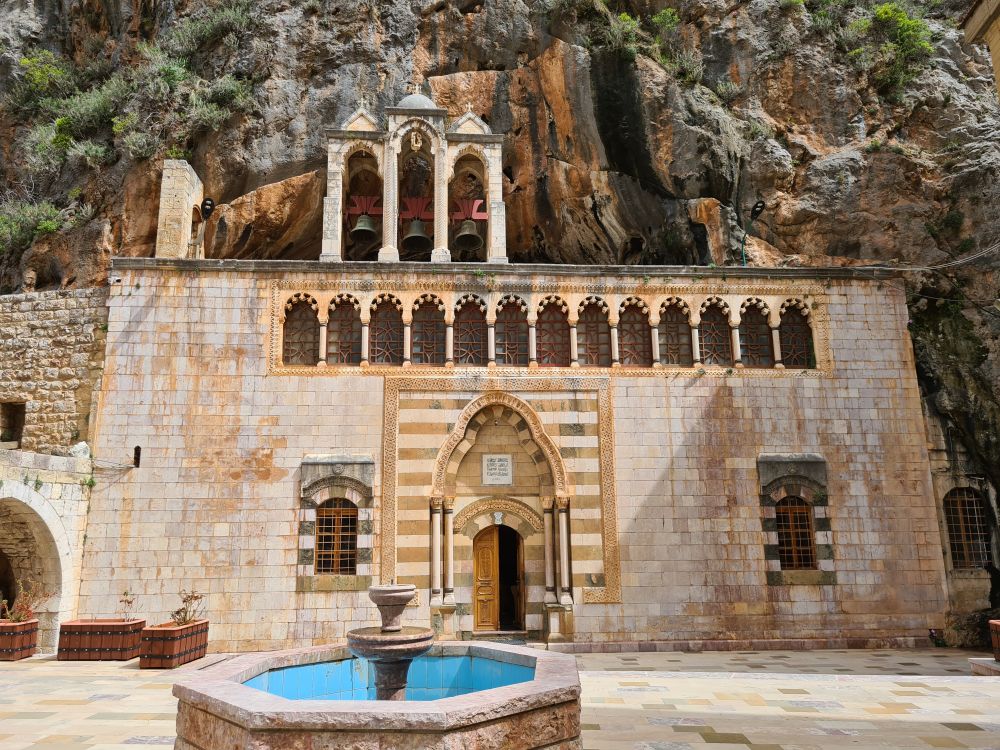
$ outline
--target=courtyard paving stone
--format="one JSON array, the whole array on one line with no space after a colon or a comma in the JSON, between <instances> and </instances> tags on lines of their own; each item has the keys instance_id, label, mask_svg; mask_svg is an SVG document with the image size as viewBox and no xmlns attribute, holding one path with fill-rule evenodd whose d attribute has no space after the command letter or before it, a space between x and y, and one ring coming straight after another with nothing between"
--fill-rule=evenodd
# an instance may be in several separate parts
<instances>
[{"instance_id":1,"label":"courtyard paving stone","mask_svg":"<svg viewBox=\"0 0 1000 750\"><path fill-rule=\"evenodd\" d=\"M684 653L661 652L590 654L578 656L583 688L583 737L586 750L800 750L970 748L977 750L1000 750L1000 679L968 676L968 652L941 649L892 651L728 652ZM4 750L135 750L136 746L167 748L173 744L176 702L169 692L174 678L219 659L214 656L172 672L138 669L138 662L59 662L47 655L16 663L0 663L0 747Z\"/></svg>"}]
</instances>

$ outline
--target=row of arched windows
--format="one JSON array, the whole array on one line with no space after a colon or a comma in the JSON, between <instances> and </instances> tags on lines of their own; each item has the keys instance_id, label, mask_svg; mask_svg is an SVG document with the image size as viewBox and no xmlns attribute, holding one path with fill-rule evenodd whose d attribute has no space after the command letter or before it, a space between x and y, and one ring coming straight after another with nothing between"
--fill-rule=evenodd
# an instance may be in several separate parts
<instances>
[{"instance_id":1,"label":"row of arched windows","mask_svg":"<svg viewBox=\"0 0 1000 750\"><path fill-rule=\"evenodd\" d=\"M757 299L748 300L742 309L738 329L731 326L728 308L720 298L712 298L702 306L699 324L693 328L687 304L675 298L661 306L658 325L651 327L648 307L638 298L630 298L621 306L617 326L610 325L608 305L598 297L589 297L580 304L576 324L571 326L568 305L557 296L542 299L534 325L529 324L527 303L513 294L500 299L492 332L486 318L487 305L476 295L467 295L458 302L450 332L445 320L445 305L433 294L424 294L415 302L409 329L403 323L403 306L394 295L381 294L371 303L369 324L362 324L360 303L351 295L341 294L331 302L324 332L319 320L316 301L307 294L296 294L287 302L283 330L282 363L286 365L315 365L319 360L331 365L356 365L362 362L379 365L487 365L568 367L575 364L586 367L637 366L693 366L697 364L725 366L807 368L816 367L808 308L797 300L789 300L782 306L778 328L771 327L766 306Z\"/></svg>"}]
</instances>

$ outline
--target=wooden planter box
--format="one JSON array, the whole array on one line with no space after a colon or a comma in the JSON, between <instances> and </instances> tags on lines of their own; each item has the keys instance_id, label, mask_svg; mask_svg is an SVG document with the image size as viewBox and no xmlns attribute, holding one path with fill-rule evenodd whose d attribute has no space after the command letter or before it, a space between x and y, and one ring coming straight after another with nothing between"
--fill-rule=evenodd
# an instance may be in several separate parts
<instances>
[{"instance_id":1,"label":"wooden planter box","mask_svg":"<svg viewBox=\"0 0 1000 750\"><path fill-rule=\"evenodd\" d=\"M179 626L170 622L144 628L141 634L140 668L173 668L205 656L207 652L209 625L208 619L201 619L188 624Z\"/></svg>"},{"instance_id":2,"label":"wooden planter box","mask_svg":"<svg viewBox=\"0 0 1000 750\"><path fill-rule=\"evenodd\" d=\"M65 622L60 625L59 643L57 656L58 660L129 660L139 656L140 636L145 623L144 619L126 621L119 619L96 619L92 620L77 620Z\"/></svg>"},{"instance_id":3,"label":"wooden planter box","mask_svg":"<svg viewBox=\"0 0 1000 750\"><path fill-rule=\"evenodd\" d=\"M13 622L6 620L0 620L0 661L15 661L30 657L36 652L38 633L38 619L31 619L20 622Z\"/></svg>"},{"instance_id":4,"label":"wooden planter box","mask_svg":"<svg viewBox=\"0 0 1000 750\"><path fill-rule=\"evenodd\" d=\"M995 660L1000 662L1000 620L990 620L989 623L990 639Z\"/></svg>"}]
</instances>

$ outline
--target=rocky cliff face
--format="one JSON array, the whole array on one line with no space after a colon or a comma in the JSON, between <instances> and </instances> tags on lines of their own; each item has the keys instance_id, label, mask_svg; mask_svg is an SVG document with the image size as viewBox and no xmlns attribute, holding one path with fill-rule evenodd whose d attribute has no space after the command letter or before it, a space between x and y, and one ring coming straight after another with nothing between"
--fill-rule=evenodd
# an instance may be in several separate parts
<instances>
[{"instance_id":1,"label":"rocky cliff face","mask_svg":"<svg viewBox=\"0 0 1000 750\"><path fill-rule=\"evenodd\" d=\"M360 105L378 113L416 83L456 116L468 106L503 134L509 256L516 262L722 264L735 261L750 205L762 199L768 208L752 228L747 250L752 264L844 264L865 260L927 266L984 249L1000 240L1000 111L985 50L964 46L949 4L899 6L908 17L927 15L929 48L922 52L909 27L888 25L862 0L628 0L410 0L11 0L0 7L0 78L3 180L9 191L0 210L0 288L12 290L27 276L39 286L101 284L110 254L152 255L160 162L165 154L188 157L221 207L207 232L209 256L316 258L325 157L324 128L337 125ZM915 336L924 381L985 463L1000 467L1000 370L997 261L992 257L947 273L913 273L905 279L914 296Z\"/></svg>"}]
</instances>

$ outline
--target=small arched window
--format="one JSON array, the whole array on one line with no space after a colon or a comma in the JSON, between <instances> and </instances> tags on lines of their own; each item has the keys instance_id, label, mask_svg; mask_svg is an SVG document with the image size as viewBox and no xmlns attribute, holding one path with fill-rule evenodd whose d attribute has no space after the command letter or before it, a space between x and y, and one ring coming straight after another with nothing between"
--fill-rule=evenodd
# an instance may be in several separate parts
<instances>
[{"instance_id":1,"label":"small arched window","mask_svg":"<svg viewBox=\"0 0 1000 750\"><path fill-rule=\"evenodd\" d=\"M567 313L563 306L557 300L545 305L539 313L536 326L536 348L538 366L566 367L570 365L569 327Z\"/></svg>"},{"instance_id":2,"label":"small arched window","mask_svg":"<svg viewBox=\"0 0 1000 750\"><path fill-rule=\"evenodd\" d=\"M664 365L670 365L688 367L693 365L691 329L687 312L676 304L665 305L661 311L658 329L660 362Z\"/></svg>"},{"instance_id":3,"label":"small arched window","mask_svg":"<svg viewBox=\"0 0 1000 750\"><path fill-rule=\"evenodd\" d=\"M529 358L527 308L519 298L509 297L502 300L498 308L495 326L495 359L498 365L513 366L528 366Z\"/></svg>"},{"instance_id":4,"label":"small arched window","mask_svg":"<svg viewBox=\"0 0 1000 750\"><path fill-rule=\"evenodd\" d=\"M487 344L488 332L485 316L485 307L481 301L476 298L469 298L462 303L455 315L454 326L454 361L459 365L485 366L488 362Z\"/></svg>"},{"instance_id":5,"label":"small arched window","mask_svg":"<svg viewBox=\"0 0 1000 750\"><path fill-rule=\"evenodd\" d=\"M327 363L331 365L358 365L361 360L362 327L357 303L351 298L346 297L334 299L330 306L327 328Z\"/></svg>"},{"instance_id":6,"label":"small arched window","mask_svg":"<svg viewBox=\"0 0 1000 750\"><path fill-rule=\"evenodd\" d=\"M316 365L319 358L319 322L314 307L315 301L308 297L304 297L286 304L286 312L283 328L282 361L284 365Z\"/></svg>"},{"instance_id":7,"label":"small arched window","mask_svg":"<svg viewBox=\"0 0 1000 750\"><path fill-rule=\"evenodd\" d=\"M979 568L992 560L990 548L990 535L986 512L985 501L982 495L974 489L964 487L954 489L947 493L944 499L944 508L953 568Z\"/></svg>"},{"instance_id":8,"label":"small arched window","mask_svg":"<svg viewBox=\"0 0 1000 750\"><path fill-rule=\"evenodd\" d=\"M355 575L357 568L357 550L358 508L346 499L332 499L319 506L316 511L315 545L315 574Z\"/></svg>"},{"instance_id":9,"label":"small arched window","mask_svg":"<svg viewBox=\"0 0 1000 750\"><path fill-rule=\"evenodd\" d=\"M733 366L733 359L731 331L727 312L717 305L711 305L702 313L699 327L702 361L706 364L710 365Z\"/></svg>"},{"instance_id":10,"label":"small arched window","mask_svg":"<svg viewBox=\"0 0 1000 750\"><path fill-rule=\"evenodd\" d=\"M746 308L742 313L739 331L741 354L741 360L746 367L767 368L774 366L774 356L772 336L766 313L757 306Z\"/></svg>"},{"instance_id":11,"label":"small arched window","mask_svg":"<svg viewBox=\"0 0 1000 750\"><path fill-rule=\"evenodd\" d=\"M413 314L411 333L411 361L416 365L445 365L446 331L443 305L434 297L419 299Z\"/></svg>"},{"instance_id":12,"label":"small arched window","mask_svg":"<svg viewBox=\"0 0 1000 750\"><path fill-rule=\"evenodd\" d=\"M778 553L782 570L816 569L816 549L812 508L803 498L792 496L781 499L775 506L775 512L778 541Z\"/></svg>"},{"instance_id":13,"label":"small arched window","mask_svg":"<svg viewBox=\"0 0 1000 750\"><path fill-rule=\"evenodd\" d=\"M627 304L620 313L618 327L620 360L622 365L648 367L653 365L652 354L651 331L647 312L639 304Z\"/></svg>"},{"instance_id":14,"label":"small arched window","mask_svg":"<svg viewBox=\"0 0 1000 750\"><path fill-rule=\"evenodd\" d=\"M810 369L815 367L815 358L812 337L812 332L808 317L805 311L797 307L789 307L782 312L779 333L782 363L787 368L797 368Z\"/></svg>"},{"instance_id":15,"label":"small arched window","mask_svg":"<svg viewBox=\"0 0 1000 750\"><path fill-rule=\"evenodd\" d=\"M374 364L400 365L403 361L403 326L401 314L397 301L390 299L386 299L378 302L372 312L369 333L369 361Z\"/></svg>"},{"instance_id":16,"label":"small arched window","mask_svg":"<svg viewBox=\"0 0 1000 750\"><path fill-rule=\"evenodd\" d=\"M582 366L610 367L612 362L611 353L611 336L606 307L602 302L594 300L587 303L580 311L577 327L578 362Z\"/></svg>"}]
</instances>

